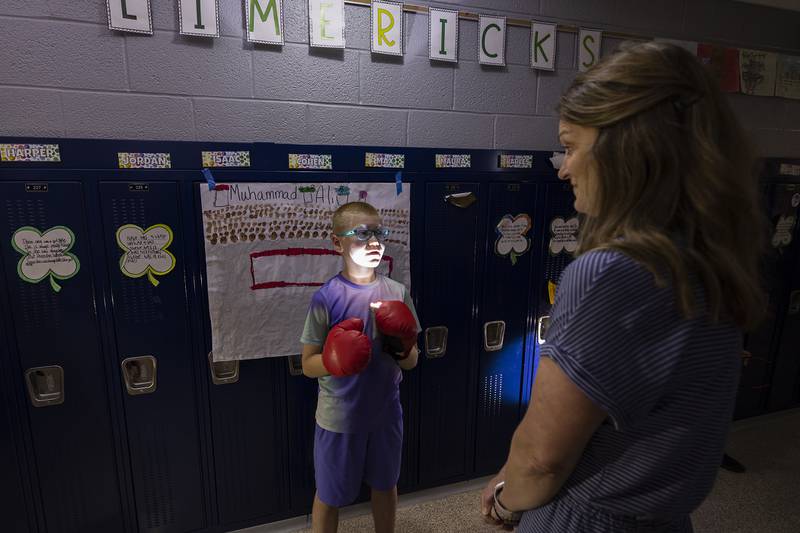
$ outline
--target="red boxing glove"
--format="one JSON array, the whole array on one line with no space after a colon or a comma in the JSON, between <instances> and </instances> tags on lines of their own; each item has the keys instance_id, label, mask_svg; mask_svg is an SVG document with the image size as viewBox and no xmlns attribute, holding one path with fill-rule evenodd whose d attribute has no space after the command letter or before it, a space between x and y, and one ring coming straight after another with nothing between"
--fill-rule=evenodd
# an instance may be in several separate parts
<instances>
[{"instance_id":1,"label":"red boxing glove","mask_svg":"<svg viewBox=\"0 0 800 533\"><path fill-rule=\"evenodd\" d=\"M375 311L377 329L387 338L383 348L398 359L406 359L417 342L417 323L411 310L401 301L381 301Z\"/></svg>"},{"instance_id":2,"label":"red boxing glove","mask_svg":"<svg viewBox=\"0 0 800 533\"><path fill-rule=\"evenodd\" d=\"M370 339L362 332L364 324L360 318L349 318L332 327L327 337L323 349L322 358L323 364L330 374L338 377L356 374L362 371L370 362L372 347Z\"/></svg>"}]
</instances>

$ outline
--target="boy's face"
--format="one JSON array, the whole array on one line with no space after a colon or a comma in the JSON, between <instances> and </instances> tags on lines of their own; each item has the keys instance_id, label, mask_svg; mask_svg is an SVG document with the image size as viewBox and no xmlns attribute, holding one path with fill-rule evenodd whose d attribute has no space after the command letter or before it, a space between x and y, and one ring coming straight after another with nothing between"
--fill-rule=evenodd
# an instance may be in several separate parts
<instances>
[{"instance_id":1,"label":"boy's face","mask_svg":"<svg viewBox=\"0 0 800 533\"><path fill-rule=\"evenodd\" d=\"M386 246L378 240L374 235L370 235L368 240L359 240L357 235L339 236L333 235L333 241L334 249L342 255L347 266L356 265L360 267L373 269L379 266ZM376 216L358 215L349 218L347 226L340 233L346 233L352 230L363 229L373 230L381 227L381 218Z\"/></svg>"}]
</instances>

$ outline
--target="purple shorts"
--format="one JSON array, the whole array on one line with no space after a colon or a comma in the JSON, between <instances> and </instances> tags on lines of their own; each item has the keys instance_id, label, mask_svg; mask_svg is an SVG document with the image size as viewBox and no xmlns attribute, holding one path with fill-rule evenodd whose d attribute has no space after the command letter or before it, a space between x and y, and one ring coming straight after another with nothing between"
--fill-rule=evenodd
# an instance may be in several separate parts
<instances>
[{"instance_id":1,"label":"purple shorts","mask_svg":"<svg viewBox=\"0 0 800 533\"><path fill-rule=\"evenodd\" d=\"M315 430L314 461L317 494L320 500L329 506L342 507L351 503L358 497L362 481L375 490L387 491L395 487L399 478L402 449L403 427L402 418L388 425L368 433L339 433L328 431L317 425Z\"/></svg>"}]
</instances>

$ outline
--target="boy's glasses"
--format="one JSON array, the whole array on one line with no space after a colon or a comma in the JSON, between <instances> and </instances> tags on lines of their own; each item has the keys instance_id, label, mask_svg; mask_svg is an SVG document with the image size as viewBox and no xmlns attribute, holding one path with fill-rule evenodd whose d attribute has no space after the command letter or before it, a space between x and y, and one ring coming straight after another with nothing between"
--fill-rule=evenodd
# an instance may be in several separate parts
<instances>
[{"instance_id":1,"label":"boy's glasses","mask_svg":"<svg viewBox=\"0 0 800 533\"><path fill-rule=\"evenodd\" d=\"M369 241L374 236L378 242L383 243L386 239L390 232L389 228L381 226L370 228L362 225L345 232L335 234L339 237L354 237L359 241Z\"/></svg>"}]
</instances>

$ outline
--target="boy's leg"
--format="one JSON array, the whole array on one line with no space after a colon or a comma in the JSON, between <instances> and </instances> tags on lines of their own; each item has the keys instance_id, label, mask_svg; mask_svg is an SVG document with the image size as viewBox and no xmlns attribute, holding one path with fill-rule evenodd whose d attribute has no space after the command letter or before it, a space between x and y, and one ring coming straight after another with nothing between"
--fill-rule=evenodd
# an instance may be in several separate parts
<instances>
[{"instance_id":1,"label":"boy's leg","mask_svg":"<svg viewBox=\"0 0 800 533\"><path fill-rule=\"evenodd\" d=\"M370 433L367 445L367 453L364 480L372 488L372 509L376 533L393 533L396 515L397 499L397 483L399 478L402 453L403 428L402 415L398 414L396 419Z\"/></svg>"},{"instance_id":2,"label":"boy's leg","mask_svg":"<svg viewBox=\"0 0 800 533\"><path fill-rule=\"evenodd\" d=\"M395 524L397 501L397 491L396 486L388 491L380 491L373 488L371 491L371 499L372 511L375 529L375 533L394 533L395 529Z\"/></svg>"},{"instance_id":3,"label":"boy's leg","mask_svg":"<svg viewBox=\"0 0 800 533\"><path fill-rule=\"evenodd\" d=\"M338 528L338 508L330 506L321 501L315 492L312 510L312 533L336 533Z\"/></svg>"},{"instance_id":4,"label":"boy's leg","mask_svg":"<svg viewBox=\"0 0 800 533\"><path fill-rule=\"evenodd\" d=\"M314 451L314 464L316 487L316 492L312 509L312 529L314 533L335 533L338 526L338 508L348 505L357 498L360 487L367 445L367 434L348 434L328 431L317 425L315 430Z\"/></svg>"}]
</instances>

